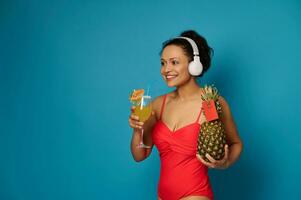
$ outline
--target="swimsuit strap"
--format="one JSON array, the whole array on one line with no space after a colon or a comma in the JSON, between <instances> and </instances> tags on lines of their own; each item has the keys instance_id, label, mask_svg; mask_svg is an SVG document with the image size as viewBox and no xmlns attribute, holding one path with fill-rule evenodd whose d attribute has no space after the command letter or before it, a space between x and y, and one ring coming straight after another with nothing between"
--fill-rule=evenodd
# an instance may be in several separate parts
<instances>
[{"instance_id":1,"label":"swimsuit strap","mask_svg":"<svg viewBox=\"0 0 301 200\"><path fill-rule=\"evenodd\" d=\"M159 119L163 118L162 117L163 112L164 108L167 95L168 94L166 94L163 99L163 102L161 107L160 118Z\"/></svg>"},{"instance_id":2,"label":"swimsuit strap","mask_svg":"<svg viewBox=\"0 0 301 200\"><path fill-rule=\"evenodd\" d=\"M203 110L203 107L201 107L200 111L197 118L196 122L198 122Z\"/></svg>"},{"instance_id":3,"label":"swimsuit strap","mask_svg":"<svg viewBox=\"0 0 301 200\"><path fill-rule=\"evenodd\" d=\"M201 104L201 108L198 116L196 122L198 122L201 115L203 111L203 106Z\"/></svg>"}]
</instances>

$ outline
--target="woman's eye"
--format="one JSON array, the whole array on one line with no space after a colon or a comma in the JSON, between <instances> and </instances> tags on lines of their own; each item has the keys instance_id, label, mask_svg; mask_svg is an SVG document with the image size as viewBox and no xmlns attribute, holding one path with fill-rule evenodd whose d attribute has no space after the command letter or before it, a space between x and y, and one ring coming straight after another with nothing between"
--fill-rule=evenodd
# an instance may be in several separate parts
<instances>
[{"instance_id":1,"label":"woman's eye","mask_svg":"<svg viewBox=\"0 0 301 200\"><path fill-rule=\"evenodd\" d=\"M177 65L178 63L178 61L174 60L172 62L173 65Z\"/></svg>"},{"instance_id":2,"label":"woman's eye","mask_svg":"<svg viewBox=\"0 0 301 200\"><path fill-rule=\"evenodd\" d=\"M161 61L161 66L164 66L165 63Z\"/></svg>"}]
</instances>

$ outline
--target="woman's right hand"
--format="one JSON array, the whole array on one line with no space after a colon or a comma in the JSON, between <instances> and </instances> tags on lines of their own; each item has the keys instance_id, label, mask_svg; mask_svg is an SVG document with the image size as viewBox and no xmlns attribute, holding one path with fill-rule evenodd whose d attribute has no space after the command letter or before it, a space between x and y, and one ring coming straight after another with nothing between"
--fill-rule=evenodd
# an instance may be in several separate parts
<instances>
[{"instance_id":1,"label":"woman's right hand","mask_svg":"<svg viewBox=\"0 0 301 200\"><path fill-rule=\"evenodd\" d=\"M136 115L134 113L135 106L132 106L131 109L131 114L129 118L129 124L131 128L138 130L140 129L141 130L143 126L144 123L139 121L139 117Z\"/></svg>"}]
</instances>

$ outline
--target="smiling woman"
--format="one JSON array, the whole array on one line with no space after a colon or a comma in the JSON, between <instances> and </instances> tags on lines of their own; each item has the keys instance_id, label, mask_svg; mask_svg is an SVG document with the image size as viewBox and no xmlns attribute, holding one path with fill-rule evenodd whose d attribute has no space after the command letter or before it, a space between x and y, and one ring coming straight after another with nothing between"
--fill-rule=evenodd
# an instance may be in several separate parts
<instances>
[{"instance_id":1,"label":"smiling woman","mask_svg":"<svg viewBox=\"0 0 301 200\"><path fill-rule=\"evenodd\" d=\"M239 136L227 102L221 95L219 99L223 112L222 121L225 127L227 136L227 144L225 147L225 155L223 159L219 160L214 160L210 155L206 156L211 162L207 162L197 154L197 140L201 126L206 121L202 111L202 99L201 97L204 92L203 88L198 85L196 78L202 76L210 68L212 50L208 45L205 39L194 31L185 31L180 36L182 37L172 39L163 43L163 47L161 53L161 74L168 87L175 87L176 89L170 93L159 96L152 101L153 115L146 122L141 122L137 116L132 113L129 119L130 126L134 129L131 144L131 150L133 157L137 162L146 159L150 154L154 145L156 146L160 154L161 166L160 180L158 186L158 199L167 200L212 200L214 197L208 174L208 167L212 168L225 169L232 165L239 157L242 150L242 142ZM143 142L152 148L147 149L135 148L140 139L139 129L144 129Z\"/></svg>"},{"instance_id":2,"label":"smiling woman","mask_svg":"<svg viewBox=\"0 0 301 200\"><path fill-rule=\"evenodd\" d=\"M179 47L175 45L170 45L166 47L162 54L161 59L161 65L162 65L161 69L161 73L164 79L169 87L173 87L180 83L184 83L188 80L190 76L187 69L187 66L189 62L188 58L182 53L184 53L181 47Z\"/></svg>"}]
</instances>

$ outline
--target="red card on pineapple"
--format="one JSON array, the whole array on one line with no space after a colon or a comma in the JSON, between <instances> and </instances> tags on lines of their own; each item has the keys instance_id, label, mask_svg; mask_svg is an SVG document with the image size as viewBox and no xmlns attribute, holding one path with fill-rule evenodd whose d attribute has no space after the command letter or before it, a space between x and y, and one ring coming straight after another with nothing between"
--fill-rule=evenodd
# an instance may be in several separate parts
<instances>
[{"instance_id":1,"label":"red card on pineapple","mask_svg":"<svg viewBox=\"0 0 301 200\"><path fill-rule=\"evenodd\" d=\"M207 120L207 122L217 119L218 119L218 115L215 104L214 100L210 100L209 102L205 101L202 104L206 120Z\"/></svg>"}]
</instances>

